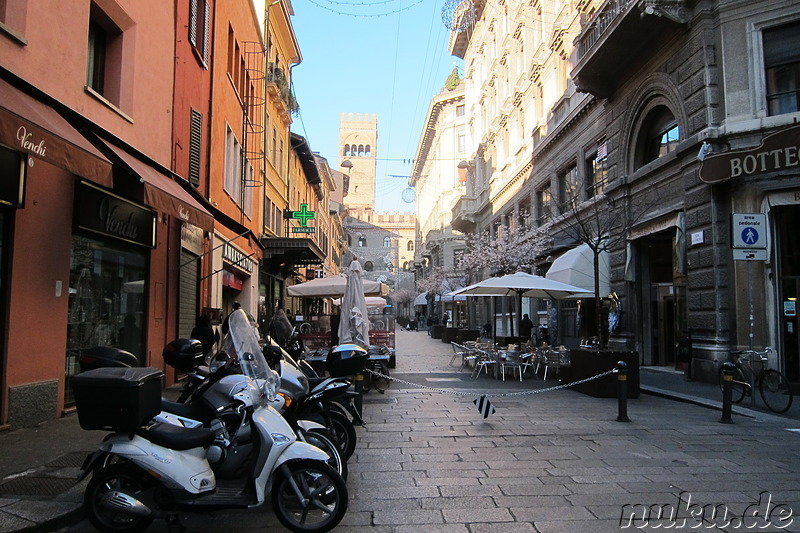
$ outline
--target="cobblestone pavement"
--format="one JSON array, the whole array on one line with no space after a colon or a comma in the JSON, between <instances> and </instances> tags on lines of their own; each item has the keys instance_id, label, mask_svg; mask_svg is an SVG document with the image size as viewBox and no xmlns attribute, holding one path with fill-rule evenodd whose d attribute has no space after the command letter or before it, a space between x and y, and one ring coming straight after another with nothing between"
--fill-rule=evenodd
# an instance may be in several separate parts
<instances>
[{"instance_id":1,"label":"cobblestone pavement","mask_svg":"<svg viewBox=\"0 0 800 533\"><path fill-rule=\"evenodd\" d=\"M358 428L359 445L349 464L349 512L337 531L386 533L427 532L465 533L502 532L616 532L622 529L698 529L716 531L800 531L800 433L794 431L800 423L787 418L735 416L735 424L720 424L720 411L644 394L628 403L629 423L617 422L617 400L593 398L566 389L532 393L559 383L528 377L523 382L494 380L483 376L476 380L450 364L451 346L429 338L425 332L397 332L397 366L391 373L404 383L393 383L384 394L369 392L364 401L366 427ZM184 515L184 525L191 531L217 532L283 530L267 509ZM497 411L485 420L472 402L481 394L486 393ZM165 524L154 524L150 531L167 532ZM85 522L62 531L85 531Z\"/></svg>"}]
</instances>

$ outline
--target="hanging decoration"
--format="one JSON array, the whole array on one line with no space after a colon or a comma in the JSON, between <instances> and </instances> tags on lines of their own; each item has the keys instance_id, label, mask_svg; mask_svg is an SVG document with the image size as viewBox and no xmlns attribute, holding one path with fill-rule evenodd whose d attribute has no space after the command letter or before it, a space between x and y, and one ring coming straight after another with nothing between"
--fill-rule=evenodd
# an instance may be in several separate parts
<instances>
[{"instance_id":1,"label":"hanging decoration","mask_svg":"<svg viewBox=\"0 0 800 533\"><path fill-rule=\"evenodd\" d=\"M475 22L476 10L473 0L445 0L442 10L442 19L444 24L449 30L457 32L462 32L472 27Z\"/></svg>"},{"instance_id":2,"label":"hanging decoration","mask_svg":"<svg viewBox=\"0 0 800 533\"><path fill-rule=\"evenodd\" d=\"M402 191L401 196L404 202L409 203L413 203L416 198L416 193L414 188L409 187Z\"/></svg>"}]
</instances>

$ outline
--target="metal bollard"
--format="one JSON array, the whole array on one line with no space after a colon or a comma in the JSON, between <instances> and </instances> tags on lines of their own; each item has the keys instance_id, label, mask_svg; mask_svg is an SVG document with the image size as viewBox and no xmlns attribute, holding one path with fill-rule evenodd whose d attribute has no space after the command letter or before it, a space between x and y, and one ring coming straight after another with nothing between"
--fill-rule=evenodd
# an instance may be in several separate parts
<instances>
[{"instance_id":1,"label":"metal bollard","mask_svg":"<svg viewBox=\"0 0 800 533\"><path fill-rule=\"evenodd\" d=\"M730 362L727 362L722 365L723 381L723 397L722 416L719 422L721 423L732 424L734 423L731 416L732 412L732 385L735 368L734 364Z\"/></svg>"},{"instance_id":2,"label":"metal bollard","mask_svg":"<svg viewBox=\"0 0 800 533\"><path fill-rule=\"evenodd\" d=\"M357 411L360 417L364 416L363 415L363 384L365 377L363 371L355 375L355 380L354 391L359 394L354 398L354 404Z\"/></svg>"},{"instance_id":3,"label":"metal bollard","mask_svg":"<svg viewBox=\"0 0 800 533\"><path fill-rule=\"evenodd\" d=\"M615 421L622 422L631 422L627 415L627 385L628 365L623 361L619 361L616 366L617 374L617 380L619 385L618 406L618 416Z\"/></svg>"}]
</instances>

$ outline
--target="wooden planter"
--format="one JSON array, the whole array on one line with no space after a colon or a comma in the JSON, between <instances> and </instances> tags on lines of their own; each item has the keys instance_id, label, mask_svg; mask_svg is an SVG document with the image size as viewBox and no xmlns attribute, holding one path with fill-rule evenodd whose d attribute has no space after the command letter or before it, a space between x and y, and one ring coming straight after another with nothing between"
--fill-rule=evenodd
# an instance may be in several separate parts
<instances>
[{"instance_id":1,"label":"wooden planter","mask_svg":"<svg viewBox=\"0 0 800 533\"><path fill-rule=\"evenodd\" d=\"M638 398L640 391L639 361L638 352L603 350L571 349L570 354L571 365L560 369L560 379L562 383L570 383L597 375L616 367L618 361L624 361L628 366L628 398ZM615 398L619 396L619 386L616 374L612 374L578 385L570 386L571 389L594 397L609 398Z\"/></svg>"}]
</instances>

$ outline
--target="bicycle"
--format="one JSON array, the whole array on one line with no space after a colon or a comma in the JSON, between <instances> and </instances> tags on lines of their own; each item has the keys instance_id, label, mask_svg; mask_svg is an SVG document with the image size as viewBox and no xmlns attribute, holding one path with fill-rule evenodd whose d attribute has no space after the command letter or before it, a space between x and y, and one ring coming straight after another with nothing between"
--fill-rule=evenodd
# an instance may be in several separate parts
<instances>
[{"instance_id":1,"label":"bicycle","mask_svg":"<svg viewBox=\"0 0 800 533\"><path fill-rule=\"evenodd\" d=\"M732 401L737 404L748 394L752 394L753 385L757 383L760 395L767 408L776 413L785 413L792 405L793 397L788 380L784 374L777 370L769 368L769 354L774 350L770 347L766 347L763 351L751 350L744 350L731 353L738 357L735 364L733 379L731 383ZM724 391L723 367L719 369L719 381L720 389Z\"/></svg>"}]
</instances>

